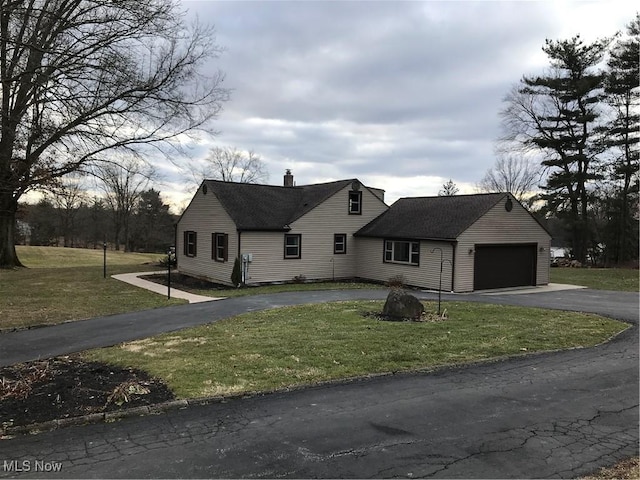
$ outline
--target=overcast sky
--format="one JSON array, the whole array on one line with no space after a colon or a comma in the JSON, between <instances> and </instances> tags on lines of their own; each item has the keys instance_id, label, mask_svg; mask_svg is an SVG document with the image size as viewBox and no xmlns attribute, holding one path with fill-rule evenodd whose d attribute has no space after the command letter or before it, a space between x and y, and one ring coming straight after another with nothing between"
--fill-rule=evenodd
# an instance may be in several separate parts
<instances>
[{"instance_id":1,"label":"overcast sky","mask_svg":"<svg viewBox=\"0 0 640 480\"><path fill-rule=\"evenodd\" d=\"M452 179L463 193L473 193L475 185L495 162L494 145L500 133L500 112L505 94L525 75L540 74L549 62L541 49L546 39L567 39L579 33L586 42L624 30L637 12L631 2L413 1L372 2L296 1L184 1L182 5L202 22L215 25L217 43L226 50L210 67L225 72L225 86L233 91L217 122L218 138L203 138L190 151L195 159L203 157L212 145L233 146L259 154L267 164L270 184L281 185L285 169L290 168L298 185L356 177L369 186L385 189L387 204L400 197L436 195L448 179ZM185 201L184 183L166 169L163 191Z\"/></svg>"}]
</instances>

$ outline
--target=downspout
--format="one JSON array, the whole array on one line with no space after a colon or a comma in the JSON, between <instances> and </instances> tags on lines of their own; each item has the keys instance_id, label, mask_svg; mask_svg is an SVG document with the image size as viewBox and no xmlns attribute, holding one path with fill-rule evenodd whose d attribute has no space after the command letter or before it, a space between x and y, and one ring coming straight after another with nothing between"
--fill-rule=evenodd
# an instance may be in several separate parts
<instances>
[{"instance_id":1,"label":"downspout","mask_svg":"<svg viewBox=\"0 0 640 480\"><path fill-rule=\"evenodd\" d=\"M451 242L452 250L452 259L451 264L452 262L451 281L451 292L454 292L454 282L456 259L457 241L453 241Z\"/></svg>"},{"instance_id":2,"label":"downspout","mask_svg":"<svg viewBox=\"0 0 640 480\"><path fill-rule=\"evenodd\" d=\"M241 251L241 232L239 229L237 230L238 236L237 259L241 262L241 284L244 285L246 280L245 275L244 262L242 262Z\"/></svg>"}]
</instances>

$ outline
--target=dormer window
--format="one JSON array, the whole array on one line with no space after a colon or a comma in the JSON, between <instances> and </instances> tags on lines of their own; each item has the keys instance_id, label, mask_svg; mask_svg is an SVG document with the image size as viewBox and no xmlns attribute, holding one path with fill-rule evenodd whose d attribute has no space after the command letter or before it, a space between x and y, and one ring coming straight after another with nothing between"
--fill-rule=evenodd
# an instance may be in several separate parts
<instances>
[{"instance_id":1,"label":"dormer window","mask_svg":"<svg viewBox=\"0 0 640 480\"><path fill-rule=\"evenodd\" d=\"M351 214L358 215L362 214L362 191L349 191L348 209L348 213Z\"/></svg>"}]
</instances>

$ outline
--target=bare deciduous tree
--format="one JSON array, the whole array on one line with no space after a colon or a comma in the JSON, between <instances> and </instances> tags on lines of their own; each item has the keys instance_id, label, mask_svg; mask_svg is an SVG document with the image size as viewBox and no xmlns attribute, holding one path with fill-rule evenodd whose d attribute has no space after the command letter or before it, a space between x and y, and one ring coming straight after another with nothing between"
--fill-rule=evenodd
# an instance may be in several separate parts
<instances>
[{"instance_id":1,"label":"bare deciduous tree","mask_svg":"<svg viewBox=\"0 0 640 480\"><path fill-rule=\"evenodd\" d=\"M251 151L246 152L233 147L212 147L203 162L197 165L192 164L189 168L194 183L197 187L204 179L214 179L226 182L253 183L264 182L268 180L268 174L264 163L260 156Z\"/></svg>"},{"instance_id":2,"label":"bare deciduous tree","mask_svg":"<svg viewBox=\"0 0 640 480\"><path fill-rule=\"evenodd\" d=\"M124 244L125 251L129 251L130 229L130 220L142 194L157 175L153 168L136 157L119 158L117 162L105 162L95 168L94 174L99 181L98 186L105 194L106 203L110 207L113 218L113 239L116 251L120 249L120 244Z\"/></svg>"},{"instance_id":3,"label":"bare deciduous tree","mask_svg":"<svg viewBox=\"0 0 640 480\"><path fill-rule=\"evenodd\" d=\"M540 168L535 163L523 156L519 156L508 155L498 157L493 167L490 168L482 179L477 185L478 191L487 193L498 192L509 192L522 203L526 203L527 197L531 196L532 191L537 185L541 177Z\"/></svg>"},{"instance_id":4,"label":"bare deciduous tree","mask_svg":"<svg viewBox=\"0 0 640 480\"><path fill-rule=\"evenodd\" d=\"M198 129L207 130L229 94L221 86L223 75L218 72L206 77L200 72L204 64L221 52L214 42L213 29L196 24L184 25L184 16L173 0L123 0L116 2L97 0L0 1L0 268L9 268L20 265L14 246L15 216L19 199L27 191L41 188L56 179L80 169L108 150L134 148L152 144L157 147L168 146L173 138Z\"/></svg>"}]
</instances>

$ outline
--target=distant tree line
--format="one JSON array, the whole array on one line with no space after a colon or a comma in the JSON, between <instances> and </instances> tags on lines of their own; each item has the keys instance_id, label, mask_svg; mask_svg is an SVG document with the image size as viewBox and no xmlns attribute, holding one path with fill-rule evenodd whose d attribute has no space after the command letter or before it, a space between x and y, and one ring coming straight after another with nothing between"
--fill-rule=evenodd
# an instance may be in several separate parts
<instances>
[{"instance_id":1,"label":"distant tree line","mask_svg":"<svg viewBox=\"0 0 640 480\"><path fill-rule=\"evenodd\" d=\"M606 265L637 264L639 252L639 161L640 123L640 16L636 15L625 32L614 37L586 43L578 36L567 40L547 40L543 48L549 59L549 67L540 75L523 77L506 97L502 115L504 135L499 144L499 159L480 183L480 189L486 191L509 190L521 199L538 186L542 192L530 199L530 207L536 208L553 226L555 236L563 239L574 258L583 263Z\"/></svg>"},{"instance_id":2,"label":"distant tree line","mask_svg":"<svg viewBox=\"0 0 640 480\"><path fill-rule=\"evenodd\" d=\"M154 252L163 253L175 243L174 228L178 216L169 213L169 206L163 202L159 191L152 188L142 191L120 204L130 202L125 211L119 210L118 202L97 196L89 198L85 191L78 191L72 188L48 193L36 204L21 203L18 210L16 239L18 244L88 248L102 248L103 242L107 241L108 249L123 250L131 252ZM126 235L123 233L122 224L127 223Z\"/></svg>"}]
</instances>

